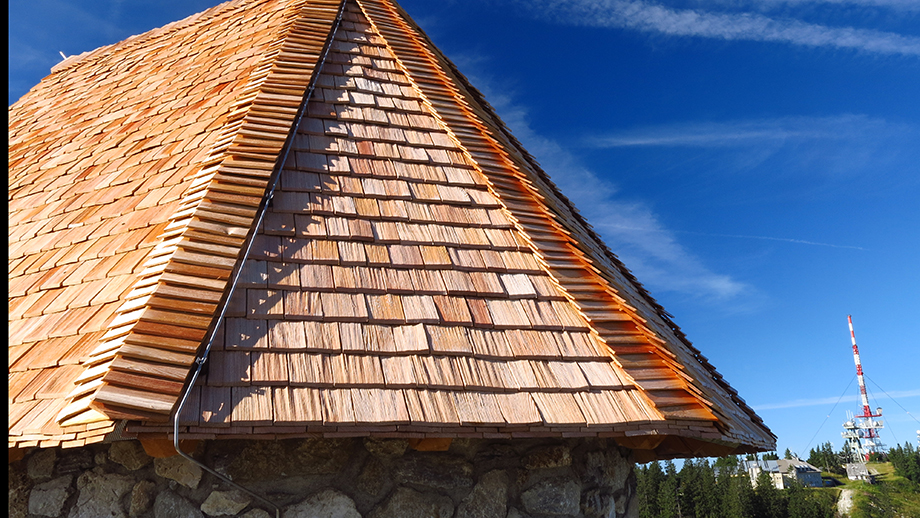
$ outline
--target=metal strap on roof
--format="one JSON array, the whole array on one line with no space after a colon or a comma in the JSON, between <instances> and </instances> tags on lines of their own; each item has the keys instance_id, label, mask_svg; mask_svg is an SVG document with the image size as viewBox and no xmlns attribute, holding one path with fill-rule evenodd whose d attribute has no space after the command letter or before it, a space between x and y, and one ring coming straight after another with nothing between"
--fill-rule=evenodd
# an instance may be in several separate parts
<instances>
[{"instance_id":1,"label":"metal strap on roof","mask_svg":"<svg viewBox=\"0 0 920 518\"><path fill-rule=\"evenodd\" d=\"M240 490L269 505L275 509L275 517L279 518L281 510L275 503L256 493L234 482L224 475L198 461L181 449L179 443L179 418L192 390L206 363L217 332L225 317L230 300L239 281L245 261L249 254L271 201L290 149L294 134L306 111L308 102L314 91L316 82L329 51L345 10L346 0L342 0L336 16L328 34L325 45L315 68L304 96L272 174L272 179L260 205L259 211L233 273L231 282L220 305L218 316L209 329L205 346L195 360L195 368L181 396L173 414L173 446L178 454L235 488Z\"/></svg>"}]
</instances>

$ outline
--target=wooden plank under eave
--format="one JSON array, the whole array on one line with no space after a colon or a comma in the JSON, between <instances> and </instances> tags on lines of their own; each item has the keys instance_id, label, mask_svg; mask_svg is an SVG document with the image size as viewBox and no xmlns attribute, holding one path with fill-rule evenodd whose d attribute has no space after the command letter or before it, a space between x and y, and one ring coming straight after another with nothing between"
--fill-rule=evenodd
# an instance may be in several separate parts
<instances>
[{"instance_id":1,"label":"wooden plank under eave","mask_svg":"<svg viewBox=\"0 0 920 518\"><path fill-rule=\"evenodd\" d=\"M226 280L205 279L198 277L176 273L172 273L166 272L161 275L159 279L160 284L165 283L195 289L222 292L226 287Z\"/></svg>"},{"instance_id":2,"label":"wooden plank under eave","mask_svg":"<svg viewBox=\"0 0 920 518\"><path fill-rule=\"evenodd\" d=\"M100 410L111 417L105 408L114 407L125 407L129 409L158 414L162 414L168 416L176 402L176 397L172 395L151 393L147 391L107 384L103 384L94 396L93 406L100 404L106 407Z\"/></svg>"},{"instance_id":3,"label":"wooden plank under eave","mask_svg":"<svg viewBox=\"0 0 920 518\"><path fill-rule=\"evenodd\" d=\"M190 388L189 394L178 418L180 426L193 426L198 424L200 415L201 393L201 386L195 386Z\"/></svg>"},{"instance_id":4,"label":"wooden plank under eave","mask_svg":"<svg viewBox=\"0 0 920 518\"><path fill-rule=\"evenodd\" d=\"M210 222L193 218L188 224L188 228L199 231L212 234L244 238L248 234L249 228L240 226L221 223ZM264 191L264 188L254 190L260 192Z\"/></svg>"},{"instance_id":5,"label":"wooden plank under eave","mask_svg":"<svg viewBox=\"0 0 920 518\"><path fill-rule=\"evenodd\" d=\"M152 412L148 410L132 408L125 406L109 404L99 401L92 401L93 408L107 417L107 419L116 421L118 420L143 421L153 423L165 423L169 422L169 413ZM88 439L91 433L94 436L99 432L87 432ZM102 440L102 435L98 440Z\"/></svg>"},{"instance_id":6,"label":"wooden plank under eave","mask_svg":"<svg viewBox=\"0 0 920 518\"><path fill-rule=\"evenodd\" d=\"M240 387L231 387L232 406L231 421L235 426L246 425L268 425L272 423L273 417L273 409L271 393L271 387L244 386Z\"/></svg>"},{"instance_id":7,"label":"wooden plank under eave","mask_svg":"<svg viewBox=\"0 0 920 518\"><path fill-rule=\"evenodd\" d=\"M664 390L673 390L686 389L687 385L680 380L675 378L670 379L644 380L641 382L637 382L637 384L643 391ZM629 369L625 372L629 373Z\"/></svg>"},{"instance_id":8,"label":"wooden plank under eave","mask_svg":"<svg viewBox=\"0 0 920 518\"><path fill-rule=\"evenodd\" d=\"M140 317L141 322L145 321L172 326L177 326L186 328L203 329L207 329L213 320L213 315L196 315L180 312L155 309L147 309Z\"/></svg>"},{"instance_id":9,"label":"wooden plank under eave","mask_svg":"<svg viewBox=\"0 0 920 518\"><path fill-rule=\"evenodd\" d=\"M207 426L228 427L232 425L230 420L232 403L230 387L222 387L202 386L200 394L199 412L198 419L202 426Z\"/></svg>"},{"instance_id":10,"label":"wooden plank under eave","mask_svg":"<svg viewBox=\"0 0 920 518\"><path fill-rule=\"evenodd\" d=\"M194 314L213 315L217 307L217 303L195 301L186 299L177 299L169 297L152 297L145 303L151 308L184 312Z\"/></svg>"},{"instance_id":11,"label":"wooden plank under eave","mask_svg":"<svg viewBox=\"0 0 920 518\"><path fill-rule=\"evenodd\" d=\"M274 423L285 425L314 425L323 423L322 399L319 389L306 387L286 387L273 387L273 394Z\"/></svg>"},{"instance_id":12,"label":"wooden plank under eave","mask_svg":"<svg viewBox=\"0 0 920 518\"><path fill-rule=\"evenodd\" d=\"M237 257L239 250L232 255L228 252L222 250L220 255L216 255L207 253L197 253L181 248L172 255L172 260L197 265L209 266L216 268L224 268L231 269L235 266ZM249 224L252 224L252 218L248 218Z\"/></svg>"},{"instance_id":13,"label":"wooden plank under eave","mask_svg":"<svg viewBox=\"0 0 920 518\"><path fill-rule=\"evenodd\" d=\"M626 351L620 352L619 347L615 346L611 347L618 350L616 357L618 362L626 368L655 368L666 367L667 363L660 357L650 353L652 349L650 347L642 351L642 353L634 353Z\"/></svg>"},{"instance_id":14,"label":"wooden plank under eave","mask_svg":"<svg viewBox=\"0 0 920 518\"><path fill-rule=\"evenodd\" d=\"M355 419L350 389L323 389L321 393L323 413L323 422L328 425L345 424L354 423Z\"/></svg>"},{"instance_id":15,"label":"wooden plank under eave","mask_svg":"<svg viewBox=\"0 0 920 518\"><path fill-rule=\"evenodd\" d=\"M258 207L262 200L262 196L252 195L234 194L229 192L225 192L210 190L209 189L207 199L213 202L231 203L231 204L249 207Z\"/></svg>"},{"instance_id":16,"label":"wooden plank under eave","mask_svg":"<svg viewBox=\"0 0 920 518\"><path fill-rule=\"evenodd\" d=\"M574 397L573 393L550 393L532 392L531 395L539 410L545 423L549 425L585 425L587 421Z\"/></svg>"},{"instance_id":17,"label":"wooden plank under eave","mask_svg":"<svg viewBox=\"0 0 920 518\"><path fill-rule=\"evenodd\" d=\"M220 267L213 267L180 262L176 261L171 261L163 268L166 272L192 276L205 279L211 279L228 280L231 274L232 268Z\"/></svg>"},{"instance_id":18,"label":"wooden plank under eave","mask_svg":"<svg viewBox=\"0 0 920 518\"><path fill-rule=\"evenodd\" d=\"M532 425L541 424L543 420L537 407L529 394L522 392L502 394L494 394L498 404L499 408L506 422L510 425Z\"/></svg>"},{"instance_id":19,"label":"wooden plank under eave","mask_svg":"<svg viewBox=\"0 0 920 518\"><path fill-rule=\"evenodd\" d=\"M102 363L95 365L90 364L94 358L91 358L84 363L84 371L74 381L75 385L78 387L83 384L89 383L102 377L108 370L108 361L106 360ZM72 392L69 397L74 397L77 395Z\"/></svg>"},{"instance_id":20,"label":"wooden plank under eave","mask_svg":"<svg viewBox=\"0 0 920 518\"><path fill-rule=\"evenodd\" d=\"M175 366L162 363L145 361L119 356L110 364L110 372L103 377L103 381L113 370L119 370L124 372L138 374L146 376L153 376L175 381L184 381L188 374L189 366Z\"/></svg>"},{"instance_id":21,"label":"wooden plank under eave","mask_svg":"<svg viewBox=\"0 0 920 518\"><path fill-rule=\"evenodd\" d=\"M152 392L177 396L181 393L184 385L182 382L166 380L161 378L156 378L138 374L121 371L110 371L105 378L105 382L124 387L141 387Z\"/></svg>"},{"instance_id":22,"label":"wooden plank under eave","mask_svg":"<svg viewBox=\"0 0 920 518\"><path fill-rule=\"evenodd\" d=\"M254 218L257 213L256 208L251 207L234 203L222 203L215 200L209 196L198 204L199 209L213 213L227 214L242 217ZM222 253L219 255L235 256L238 250L229 247L218 251ZM185 247L190 241L184 238L180 244L180 247Z\"/></svg>"},{"instance_id":23,"label":"wooden plank under eave","mask_svg":"<svg viewBox=\"0 0 920 518\"><path fill-rule=\"evenodd\" d=\"M356 424L406 424L410 422L408 410L402 390L391 390L374 388L351 389L353 406Z\"/></svg>"},{"instance_id":24,"label":"wooden plank under eave","mask_svg":"<svg viewBox=\"0 0 920 518\"><path fill-rule=\"evenodd\" d=\"M61 447L64 449L72 448L76 448L85 446L86 442L86 438L78 438L80 439L66 440L61 443Z\"/></svg>"},{"instance_id":25,"label":"wooden plank under eave","mask_svg":"<svg viewBox=\"0 0 920 518\"><path fill-rule=\"evenodd\" d=\"M186 340L179 338L144 334L135 332L126 336L124 340L124 345L134 345L155 348L153 349L181 352L192 354L197 351L200 344L200 340Z\"/></svg>"},{"instance_id":26,"label":"wooden plank under eave","mask_svg":"<svg viewBox=\"0 0 920 518\"><path fill-rule=\"evenodd\" d=\"M634 368L630 367L627 371L632 378L638 381L650 380L669 379L678 377L675 372L670 369L665 367L655 368Z\"/></svg>"},{"instance_id":27,"label":"wooden plank under eave","mask_svg":"<svg viewBox=\"0 0 920 518\"><path fill-rule=\"evenodd\" d=\"M224 212L209 211L209 210L200 209L195 212L195 217L203 221L207 221L215 223L231 225L243 227L252 223L253 217L228 214Z\"/></svg>"},{"instance_id":28,"label":"wooden plank under eave","mask_svg":"<svg viewBox=\"0 0 920 518\"><path fill-rule=\"evenodd\" d=\"M720 421L714 414L702 406L698 403L694 402L686 405L674 406L658 407L658 409L666 418L693 419L708 421Z\"/></svg>"}]
</instances>

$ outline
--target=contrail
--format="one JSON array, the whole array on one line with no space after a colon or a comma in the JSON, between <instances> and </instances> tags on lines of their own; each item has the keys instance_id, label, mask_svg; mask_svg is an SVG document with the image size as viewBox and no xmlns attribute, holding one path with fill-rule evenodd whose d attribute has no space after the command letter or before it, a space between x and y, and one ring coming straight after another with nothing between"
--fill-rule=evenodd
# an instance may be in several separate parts
<instances>
[{"instance_id":1,"label":"contrail","mask_svg":"<svg viewBox=\"0 0 920 518\"><path fill-rule=\"evenodd\" d=\"M847 245L841 245L788 238L765 236L726 234L698 232L697 231L677 230L669 229L668 232L698 235L712 237L720 237L746 239L754 239L784 242L845 249L852 249L866 251L869 250L862 247ZM660 229L631 227L618 225L602 225L607 227L646 232L664 232Z\"/></svg>"},{"instance_id":2,"label":"contrail","mask_svg":"<svg viewBox=\"0 0 920 518\"><path fill-rule=\"evenodd\" d=\"M869 250L862 247L847 245L840 245L796 239L765 236L739 235L729 234L721 234L707 233L688 231L674 231L677 232L701 235L705 236L720 237L766 240L821 246L836 248L861 250L864 251Z\"/></svg>"},{"instance_id":3,"label":"contrail","mask_svg":"<svg viewBox=\"0 0 920 518\"><path fill-rule=\"evenodd\" d=\"M755 410L760 411L802 407L824 405L831 403L842 401L847 402L855 402L859 401L859 397L855 395L849 395L838 399L831 397L808 399L802 399L776 403L759 405L751 405ZM894 401L894 397L903 398L907 398L920 396L920 390L907 390L905 391L897 391L886 395Z\"/></svg>"}]
</instances>

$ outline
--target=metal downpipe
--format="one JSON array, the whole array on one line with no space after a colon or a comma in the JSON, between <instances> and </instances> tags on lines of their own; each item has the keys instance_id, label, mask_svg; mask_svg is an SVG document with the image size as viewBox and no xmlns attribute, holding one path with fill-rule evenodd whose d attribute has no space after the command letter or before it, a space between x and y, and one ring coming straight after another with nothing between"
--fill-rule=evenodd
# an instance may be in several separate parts
<instances>
[{"instance_id":1,"label":"metal downpipe","mask_svg":"<svg viewBox=\"0 0 920 518\"><path fill-rule=\"evenodd\" d=\"M173 418L173 446L178 454L229 485L274 508L276 518L280 518L281 509L275 503L256 493L234 482L229 478L195 459L179 447L179 418L193 388L206 362L216 334L224 319L228 305L241 275L245 261L249 254L268 208L290 150L293 138L307 109L307 105L314 91L317 78L320 74L343 16L346 0L342 0L338 12L330 30L328 39L313 74L289 136L276 167L271 184L263 200L260 210L237 267L234 271L231 284L222 303L219 316L212 326L204 349L195 361L196 366L175 410Z\"/></svg>"}]
</instances>

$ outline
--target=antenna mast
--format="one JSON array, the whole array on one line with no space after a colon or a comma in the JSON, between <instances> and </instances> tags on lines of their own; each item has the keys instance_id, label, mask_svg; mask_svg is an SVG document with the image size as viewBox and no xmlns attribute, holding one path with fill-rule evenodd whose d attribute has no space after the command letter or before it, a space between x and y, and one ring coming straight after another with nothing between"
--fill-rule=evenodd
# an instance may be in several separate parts
<instances>
[{"instance_id":1,"label":"antenna mast","mask_svg":"<svg viewBox=\"0 0 920 518\"><path fill-rule=\"evenodd\" d=\"M852 456L854 461L868 461L872 453L884 453L885 447L880 441L878 430L883 428L883 421L875 419L882 416L882 408L877 408L874 414L870 408L863 372L853 326L852 317L848 315L848 321L862 404L862 414L854 415L848 411L848 419L844 426L845 431L841 435L846 439L845 450Z\"/></svg>"}]
</instances>

